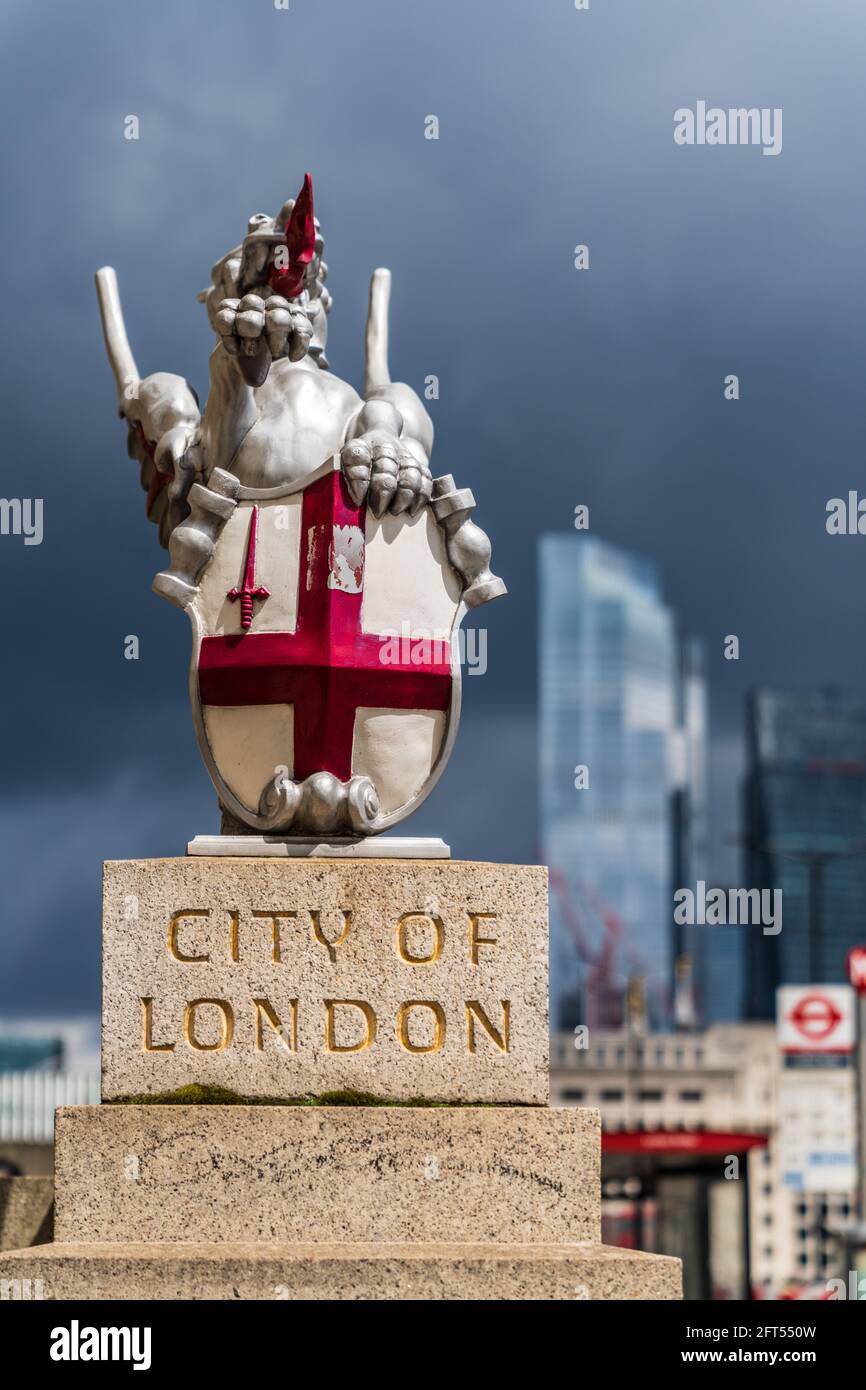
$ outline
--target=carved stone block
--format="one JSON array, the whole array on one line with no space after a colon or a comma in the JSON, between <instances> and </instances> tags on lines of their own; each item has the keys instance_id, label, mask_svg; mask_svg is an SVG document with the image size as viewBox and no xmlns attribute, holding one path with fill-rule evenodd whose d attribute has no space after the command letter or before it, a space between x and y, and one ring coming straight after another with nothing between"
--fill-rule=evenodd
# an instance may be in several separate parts
<instances>
[{"instance_id":1,"label":"carved stone block","mask_svg":"<svg viewBox=\"0 0 866 1390\"><path fill-rule=\"evenodd\" d=\"M382 1099L546 1104L548 1095L547 892L545 868L456 861L189 859L109 862L105 867L103 966L103 1099L173 1092L188 1084L223 1087L242 1097L295 1098L351 1089Z\"/></svg>"}]
</instances>

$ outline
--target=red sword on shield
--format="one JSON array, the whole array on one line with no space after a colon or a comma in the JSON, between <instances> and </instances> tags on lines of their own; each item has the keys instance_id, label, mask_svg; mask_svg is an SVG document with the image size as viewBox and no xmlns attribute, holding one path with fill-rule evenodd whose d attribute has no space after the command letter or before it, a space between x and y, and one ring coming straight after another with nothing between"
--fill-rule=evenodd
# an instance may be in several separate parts
<instances>
[{"instance_id":1,"label":"red sword on shield","mask_svg":"<svg viewBox=\"0 0 866 1390\"><path fill-rule=\"evenodd\" d=\"M263 600L270 597L270 591L263 585L256 586L255 577L256 545L258 512L257 506L252 506L247 545L243 586L239 589L235 586L226 593L230 601L241 601L241 628L245 630L250 628L252 621L254 600Z\"/></svg>"}]
</instances>

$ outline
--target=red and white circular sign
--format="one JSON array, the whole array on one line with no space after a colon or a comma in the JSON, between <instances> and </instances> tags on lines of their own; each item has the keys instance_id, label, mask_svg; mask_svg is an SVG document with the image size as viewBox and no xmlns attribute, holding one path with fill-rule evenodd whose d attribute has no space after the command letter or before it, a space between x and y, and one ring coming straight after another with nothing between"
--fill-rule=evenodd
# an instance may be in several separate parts
<instances>
[{"instance_id":1,"label":"red and white circular sign","mask_svg":"<svg viewBox=\"0 0 866 1390\"><path fill-rule=\"evenodd\" d=\"M842 1015L831 999L819 994L812 994L801 997L790 1012L789 1017L795 1028L805 1039L811 1042L826 1041L841 1021Z\"/></svg>"},{"instance_id":2,"label":"red and white circular sign","mask_svg":"<svg viewBox=\"0 0 866 1390\"><path fill-rule=\"evenodd\" d=\"M779 1043L785 1052L850 1052L854 1045L855 1028L854 994L849 985L806 986L784 986L778 992Z\"/></svg>"}]
</instances>

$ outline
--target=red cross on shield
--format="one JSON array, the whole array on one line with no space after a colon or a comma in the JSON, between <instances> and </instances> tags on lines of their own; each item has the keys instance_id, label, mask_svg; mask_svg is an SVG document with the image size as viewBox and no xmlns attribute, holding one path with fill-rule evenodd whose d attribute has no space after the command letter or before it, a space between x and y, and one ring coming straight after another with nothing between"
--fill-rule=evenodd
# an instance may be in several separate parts
<instances>
[{"instance_id":1,"label":"red cross on shield","mask_svg":"<svg viewBox=\"0 0 866 1390\"><path fill-rule=\"evenodd\" d=\"M357 774L371 778L383 813L394 823L414 808L440 770L460 678L451 642L460 607L461 584L446 557L443 534L428 507L416 516L374 517L352 502L335 459L300 486L273 495L242 488L239 505L221 533L195 602L194 693L202 717L197 721L202 751L226 805L234 798L255 814L263 790L281 768L296 782L325 770L344 783Z\"/></svg>"}]
</instances>

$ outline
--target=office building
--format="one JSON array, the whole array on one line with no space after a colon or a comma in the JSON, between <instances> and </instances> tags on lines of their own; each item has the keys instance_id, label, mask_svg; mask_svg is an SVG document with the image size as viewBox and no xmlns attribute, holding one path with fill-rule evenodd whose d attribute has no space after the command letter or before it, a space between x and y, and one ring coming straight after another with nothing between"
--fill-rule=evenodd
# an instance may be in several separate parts
<instances>
[{"instance_id":1,"label":"office building","mask_svg":"<svg viewBox=\"0 0 866 1390\"><path fill-rule=\"evenodd\" d=\"M620 1021L628 980L641 978L649 1023L660 1024L673 1017L675 961L680 949L673 925L673 890L702 871L705 835L706 697L698 644L680 645L672 612L663 601L658 573L652 563L584 533L543 536L540 545L540 789L541 853L551 872L551 1018L554 1029L582 1023L615 1027Z\"/></svg>"},{"instance_id":2,"label":"office building","mask_svg":"<svg viewBox=\"0 0 866 1390\"><path fill-rule=\"evenodd\" d=\"M798 694L763 690L753 694L748 703L748 762L744 801L744 885L782 890L782 931L768 936L759 929L748 929L746 947L746 1013L752 1019L772 1018L779 984L843 982L847 950L866 939L866 704L830 691Z\"/></svg>"}]
</instances>

